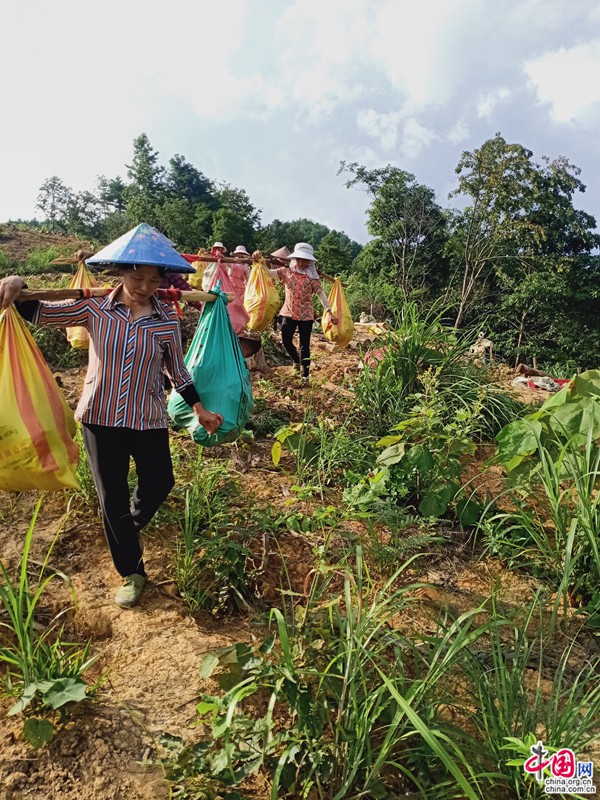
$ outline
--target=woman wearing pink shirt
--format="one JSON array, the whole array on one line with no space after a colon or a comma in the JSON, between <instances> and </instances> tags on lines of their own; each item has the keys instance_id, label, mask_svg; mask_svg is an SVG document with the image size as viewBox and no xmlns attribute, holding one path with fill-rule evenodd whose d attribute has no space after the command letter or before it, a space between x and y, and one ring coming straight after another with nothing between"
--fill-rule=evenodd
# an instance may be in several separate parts
<instances>
[{"instance_id":1,"label":"woman wearing pink shirt","mask_svg":"<svg viewBox=\"0 0 600 800\"><path fill-rule=\"evenodd\" d=\"M227 266L227 270L235 292L238 297L243 301L244 299L246 287L250 270L248 264L241 261L236 264L230 262ZM244 245L238 245L233 252L232 257L244 257L249 258L250 256Z\"/></svg>"},{"instance_id":2,"label":"woman wearing pink shirt","mask_svg":"<svg viewBox=\"0 0 600 800\"><path fill-rule=\"evenodd\" d=\"M269 271L272 276L280 279L285 287L285 302L280 312L281 322L282 343L298 371L302 370L302 377L308 381L310 369L310 342L314 320L314 313L312 301L313 293L318 296L326 312L332 314L331 306L324 291L315 266L317 262L311 245L306 243L298 243L288 258L289 266ZM299 354L293 340L296 329L298 329L300 348ZM337 318L332 316L333 324L337 323Z\"/></svg>"}]
</instances>

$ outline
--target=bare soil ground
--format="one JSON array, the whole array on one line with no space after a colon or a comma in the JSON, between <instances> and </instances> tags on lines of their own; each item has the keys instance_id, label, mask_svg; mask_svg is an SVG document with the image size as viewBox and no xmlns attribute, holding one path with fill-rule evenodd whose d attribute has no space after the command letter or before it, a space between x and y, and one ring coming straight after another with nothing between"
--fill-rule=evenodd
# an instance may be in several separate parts
<instances>
[{"instance_id":1,"label":"bare soil ground","mask_svg":"<svg viewBox=\"0 0 600 800\"><path fill-rule=\"evenodd\" d=\"M84 702L46 747L34 752L21 738L22 719L4 716L12 700L0 701L0 735L3 743L0 758L0 796L5 800L160 800L169 796L169 786L160 767L153 763L157 738L163 731L190 739L195 736L195 702L199 692L207 688L198 675L201 659L210 650L250 637L251 617L239 614L216 620L207 613L190 616L176 592L171 573L178 526L170 525L151 531L146 538L146 561L151 580L137 609L123 612L112 603L119 582L105 544L101 523L83 503L68 496L59 493L44 498L34 539L33 560L38 562L60 529L51 564L71 577L76 601L58 580L46 610L49 616L66 606L65 627L76 640L92 639L94 651L99 656L94 675L107 677L93 701ZM469 543L463 540L443 557L432 560L421 576L433 585L422 592L418 611L397 622L414 630L429 631L435 611L447 605L457 612L477 607L495 585L503 602L518 609L536 589L535 580L505 571L498 561L474 558ZM352 407L352 385L358 364L358 351L328 352L323 336L314 336L315 369L310 387L302 386L289 366L274 367L262 380L255 376L255 396L265 398L270 408L283 410L294 420L301 420L309 398L315 413L343 422ZM239 476L242 495L250 505L289 508L294 476L273 468L270 455L272 440L258 438L254 443L221 448L215 455L228 457ZM25 532L39 496L34 493L0 494L0 551L3 562L13 566L19 557ZM313 541L292 532L284 538L283 553L272 557L261 589L265 602L274 602L282 582L282 558L287 560L293 584L301 588L311 567ZM60 379L69 402L75 406L83 377L83 369L60 372ZM255 800L268 797L268 788L255 786ZM311 501L297 501L295 506L310 514ZM329 502L341 502L341 493L332 490ZM531 394L538 402L546 393Z\"/></svg>"},{"instance_id":2,"label":"bare soil ground","mask_svg":"<svg viewBox=\"0 0 600 800\"><path fill-rule=\"evenodd\" d=\"M3 225L0 229L0 250L6 254L10 263L15 264L26 262L28 254L34 249L38 248L45 249L53 247L60 251L60 255L72 255L78 248L89 248L90 242L61 234L46 233L32 229L20 230L15 225Z\"/></svg>"}]
</instances>

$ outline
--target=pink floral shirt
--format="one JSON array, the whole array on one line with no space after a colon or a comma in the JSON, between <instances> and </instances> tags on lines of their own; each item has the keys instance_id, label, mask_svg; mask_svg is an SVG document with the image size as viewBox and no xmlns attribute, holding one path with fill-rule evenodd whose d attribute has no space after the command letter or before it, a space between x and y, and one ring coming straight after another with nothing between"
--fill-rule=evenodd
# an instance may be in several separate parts
<instances>
[{"instance_id":1,"label":"pink floral shirt","mask_svg":"<svg viewBox=\"0 0 600 800\"><path fill-rule=\"evenodd\" d=\"M314 320L314 312L312 302L312 295L323 293L321 281L283 267L277 270L277 275L284 284L285 288L285 299L284 304L280 312L281 316L285 316L302 321Z\"/></svg>"}]
</instances>

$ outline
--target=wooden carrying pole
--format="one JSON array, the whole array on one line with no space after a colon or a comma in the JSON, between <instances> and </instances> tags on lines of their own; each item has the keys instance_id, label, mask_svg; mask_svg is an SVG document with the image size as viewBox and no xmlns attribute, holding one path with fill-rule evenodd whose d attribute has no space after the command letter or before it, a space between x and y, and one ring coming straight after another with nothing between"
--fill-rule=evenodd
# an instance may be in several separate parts
<instances>
[{"instance_id":1,"label":"wooden carrying pole","mask_svg":"<svg viewBox=\"0 0 600 800\"><path fill-rule=\"evenodd\" d=\"M105 297L113 291L115 287L93 287L86 289L23 289L17 298L20 303L31 300L59 301L64 300L81 299L85 297ZM212 302L216 300L217 294L196 290L187 291L158 289L155 294L160 300L207 302ZM228 299L232 299L234 295L228 294Z\"/></svg>"}]
</instances>

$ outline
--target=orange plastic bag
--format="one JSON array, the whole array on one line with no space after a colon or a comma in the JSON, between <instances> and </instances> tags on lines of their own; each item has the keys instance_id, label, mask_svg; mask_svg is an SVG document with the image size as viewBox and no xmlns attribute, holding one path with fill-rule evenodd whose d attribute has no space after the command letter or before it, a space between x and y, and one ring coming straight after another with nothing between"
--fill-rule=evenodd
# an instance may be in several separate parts
<instances>
[{"instance_id":1,"label":"orange plastic bag","mask_svg":"<svg viewBox=\"0 0 600 800\"><path fill-rule=\"evenodd\" d=\"M20 314L12 307L0 313L0 382L2 401L0 408L0 491L55 490L80 487L75 472L78 461L78 449L73 439L76 429L74 417Z\"/></svg>"},{"instance_id":2,"label":"orange plastic bag","mask_svg":"<svg viewBox=\"0 0 600 800\"><path fill-rule=\"evenodd\" d=\"M244 305L249 315L248 329L259 332L264 331L271 323L277 311L281 301L276 287L266 266L264 259L260 258L253 263L246 288Z\"/></svg>"},{"instance_id":3,"label":"orange plastic bag","mask_svg":"<svg viewBox=\"0 0 600 800\"><path fill-rule=\"evenodd\" d=\"M83 261L80 260L77 271L70 284L69 288L84 288L97 287L99 284L90 272ZM84 349L89 349L89 335L87 330L82 327L78 326L76 327L70 327L66 328L66 335L68 340L73 348Z\"/></svg>"},{"instance_id":4,"label":"orange plastic bag","mask_svg":"<svg viewBox=\"0 0 600 800\"><path fill-rule=\"evenodd\" d=\"M334 324L331 319L331 315L326 312L322 318L322 325L324 336L330 341L336 344L339 348L343 348L353 339L354 333L354 325L341 283L340 279L335 279L328 299L331 306L333 315L339 320Z\"/></svg>"}]
</instances>

